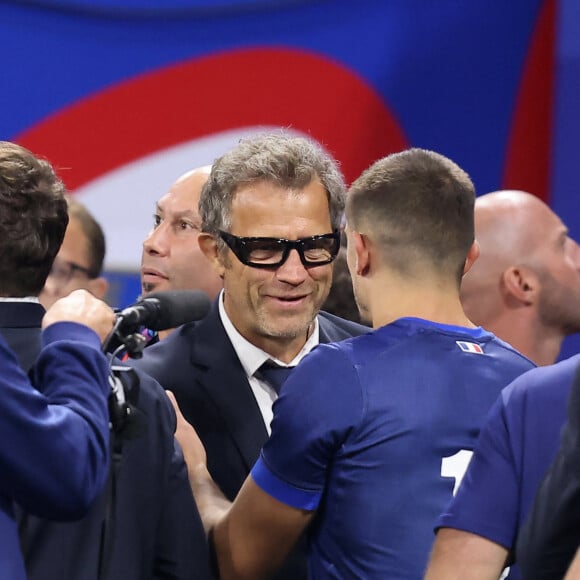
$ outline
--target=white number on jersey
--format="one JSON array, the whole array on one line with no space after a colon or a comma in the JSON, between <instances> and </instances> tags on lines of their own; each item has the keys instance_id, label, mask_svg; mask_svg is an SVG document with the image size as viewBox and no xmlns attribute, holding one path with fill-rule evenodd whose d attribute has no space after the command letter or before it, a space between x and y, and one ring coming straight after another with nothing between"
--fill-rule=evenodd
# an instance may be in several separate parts
<instances>
[{"instance_id":1,"label":"white number on jersey","mask_svg":"<svg viewBox=\"0 0 580 580\"><path fill-rule=\"evenodd\" d=\"M473 454L473 451L463 449L451 456L442 458L441 467L441 477L452 477L455 481L453 491L453 495L455 495L464 476L470 461Z\"/></svg>"}]
</instances>

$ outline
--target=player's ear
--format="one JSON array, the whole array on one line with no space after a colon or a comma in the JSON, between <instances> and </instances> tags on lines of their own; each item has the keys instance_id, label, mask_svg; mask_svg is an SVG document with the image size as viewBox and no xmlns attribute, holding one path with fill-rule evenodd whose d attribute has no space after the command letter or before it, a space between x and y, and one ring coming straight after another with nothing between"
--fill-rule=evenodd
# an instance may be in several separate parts
<instances>
[{"instance_id":1,"label":"player's ear","mask_svg":"<svg viewBox=\"0 0 580 580\"><path fill-rule=\"evenodd\" d=\"M469 271L475 262L479 258L480 252L480 247L479 243L476 238L468 251L464 267L463 274L464 275Z\"/></svg>"},{"instance_id":2,"label":"player's ear","mask_svg":"<svg viewBox=\"0 0 580 580\"><path fill-rule=\"evenodd\" d=\"M354 245L355 255L355 266L356 274L360 276L365 276L368 272L370 268L370 241L365 235L355 231L352 231L351 236L351 241Z\"/></svg>"}]
</instances>

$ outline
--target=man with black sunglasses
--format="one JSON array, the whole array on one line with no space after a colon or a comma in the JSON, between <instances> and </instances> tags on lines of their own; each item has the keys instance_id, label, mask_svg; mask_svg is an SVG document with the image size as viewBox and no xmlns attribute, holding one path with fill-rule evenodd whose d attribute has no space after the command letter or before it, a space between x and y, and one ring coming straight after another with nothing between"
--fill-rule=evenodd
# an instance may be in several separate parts
<instances>
[{"instance_id":1,"label":"man with black sunglasses","mask_svg":"<svg viewBox=\"0 0 580 580\"><path fill-rule=\"evenodd\" d=\"M339 230L343 213L345 185L336 163L322 148L311 140L280 134L270 134L245 140L214 163L200 199L202 230L198 239L201 248L223 281L224 288L206 319L183 326L160 343L146 349L142 360L133 363L152 375L166 388L174 392L187 419L196 427L207 449L210 473L229 499L235 497L269 436L273 404L277 397L278 381L272 375L282 375L301 361L317 344L340 340L369 331L366 327L319 312L332 283L332 263L339 249ZM304 557L299 555L287 564L278 577L296 579L305 577Z\"/></svg>"},{"instance_id":2,"label":"man with black sunglasses","mask_svg":"<svg viewBox=\"0 0 580 580\"><path fill-rule=\"evenodd\" d=\"M266 578L280 563L305 528L309 531L309 577L422 579L434 537L433 526L461 480L483 420L502 388L534 364L490 333L470 322L462 308L458 292L463 274L478 256L478 246L474 239L474 187L468 175L452 161L432 151L412 149L378 160L354 182L347 197L346 212L347 258L357 302L364 317L372 321L374 332L330 345L321 345L307 356L287 380L274 407L272 433L233 504L229 504L211 480L202 443L188 424L179 415L176 435L184 450L190 481L223 578ZM269 242L266 253L249 254L252 242L240 240L235 244L245 244L245 261L278 262L285 256ZM249 214L246 233L240 233L240 221L233 219L229 232L240 237L253 235ZM253 213L259 220L264 209L253 207Z\"/></svg>"}]
</instances>

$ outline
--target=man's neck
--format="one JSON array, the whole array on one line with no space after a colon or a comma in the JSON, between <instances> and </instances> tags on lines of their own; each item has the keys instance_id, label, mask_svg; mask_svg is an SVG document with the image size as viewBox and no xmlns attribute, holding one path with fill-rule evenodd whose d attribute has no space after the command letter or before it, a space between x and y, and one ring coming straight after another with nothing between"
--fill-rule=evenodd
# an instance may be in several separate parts
<instances>
[{"instance_id":1,"label":"man's neck","mask_svg":"<svg viewBox=\"0 0 580 580\"><path fill-rule=\"evenodd\" d=\"M297 357L301 358L319 342L319 329L317 319L313 320L304 331L292 337L284 336L279 337L265 336L255 336L249 337L234 326L225 309L222 297L219 298L219 315L227 335L232 343L240 360L245 360L247 354L251 359L260 351L284 363L292 363Z\"/></svg>"},{"instance_id":2,"label":"man's neck","mask_svg":"<svg viewBox=\"0 0 580 580\"><path fill-rule=\"evenodd\" d=\"M530 311L531 316L524 316L521 309L518 314L513 316L504 316L482 323L482 326L509 344L539 366L549 365L555 362L559 354L564 337L564 335L560 329L546 327L537 320L537 315Z\"/></svg>"},{"instance_id":3,"label":"man's neck","mask_svg":"<svg viewBox=\"0 0 580 580\"><path fill-rule=\"evenodd\" d=\"M467 317L461 305L457 287L452 283L445 285L438 282L409 282L399 279L387 280L370 288L369 304L374 328L383 326L403 317L415 317L443 324L473 328L475 326Z\"/></svg>"}]
</instances>

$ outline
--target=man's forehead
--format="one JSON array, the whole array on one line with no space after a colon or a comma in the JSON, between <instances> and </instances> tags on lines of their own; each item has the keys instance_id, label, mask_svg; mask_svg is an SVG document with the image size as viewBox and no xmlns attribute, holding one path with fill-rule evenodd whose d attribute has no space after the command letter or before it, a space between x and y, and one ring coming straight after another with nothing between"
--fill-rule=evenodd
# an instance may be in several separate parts
<instances>
[{"instance_id":1,"label":"man's forehead","mask_svg":"<svg viewBox=\"0 0 580 580\"><path fill-rule=\"evenodd\" d=\"M318 187L309 186L305 189L297 190L278 188L270 189L269 185L256 188L241 190L235 194L230 210L232 221L242 220L254 223L258 222L271 224L276 223L287 225L291 222L299 221L304 222L329 222L331 216L328 198L322 186Z\"/></svg>"},{"instance_id":2,"label":"man's forehead","mask_svg":"<svg viewBox=\"0 0 580 580\"><path fill-rule=\"evenodd\" d=\"M170 205L185 205L193 208L197 210L198 205L202 188L207 180L208 174L196 172L186 178L182 178L175 182L170 188L157 202L157 206L165 209Z\"/></svg>"},{"instance_id":3,"label":"man's forehead","mask_svg":"<svg viewBox=\"0 0 580 580\"><path fill-rule=\"evenodd\" d=\"M199 196L197 196L192 192L187 192L184 194L177 194L173 191L169 191L156 202L156 211L162 215L166 213L174 215L187 215L198 216L198 208Z\"/></svg>"},{"instance_id":4,"label":"man's forehead","mask_svg":"<svg viewBox=\"0 0 580 580\"><path fill-rule=\"evenodd\" d=\"M542 202L540 202L532 208L531 207L528 215L529 227L538 233L538 229L542 230L543 227L552 235L559 236L568 232L567 228L558 215L547 205Z\"/></svg>"},{"instance_id":5,"label":"man's forehead","mask_svg":"<svg viewBox=\"0 0 580 580\"><path fill-rule=\"evenodd\" d=\"M271 200L283 198L300 200L306 198L315 199L319 201L324 201L325 206L329 207L329 196L327 191L323 184L316 178L303 185L297 186L289 186L265 179L261 179L249 182L245 182L240 184L234 189L232 197L232 207L243 204L254 203L269 203Z\"/></svg>"},{"instance_id":6,"label":"man's forehead","mask_svg":"<svg viewBox=\"0 0 580 580\"><path fill-rule=\"evenodd\" d=\"M166 219L181 219L185 218L186 219L199 220L200 218L197 208L194 209L190 207L178 208L173 207L169 206L164 208L159 202L156 206L156 213L160 216Z\"/></svg>"}]
</instances>

